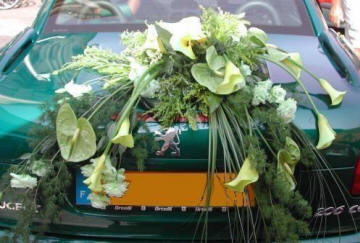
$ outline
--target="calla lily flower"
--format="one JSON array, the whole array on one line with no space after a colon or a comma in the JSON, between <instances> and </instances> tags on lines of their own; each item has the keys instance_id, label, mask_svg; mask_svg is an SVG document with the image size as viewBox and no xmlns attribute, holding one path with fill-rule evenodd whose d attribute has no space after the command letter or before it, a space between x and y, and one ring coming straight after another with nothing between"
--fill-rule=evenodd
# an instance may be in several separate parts
<instances>
[{"instance_id":1,"label":"calla lily flower","mask_svg":"<svg viewBox=\"0 0 360 243\"><path fill-rule=\"evenodd\" d=\"M192 41L197 41L202 42L205 38L204 32L203 34L200 18L196 17L189 17L183 19L176 23L170 23L162 22L158 23L160 27L166 30L172 34L170 40L170 44L173 49L182 53L192 59L197 59L192 49Z\"/></svg>"},{"instance_id":2,"label":"calla lily flower","mask_svg":"<svg viewBox=\"0 0 360 243\"><path fill-rule=\"evenodd\" d=\"M240 171L235 179L227 183L225 183L225 187L237 192L244 192L244 188L248 185L257 181L259 177L258 171L251 165L251 162L249 158L246 158L240 170Z\"/></svg>"},{"instance_id":3,"label":"calla lily flower","mask_svg":"<svg viewBox=\"0 0 360 243\"><path fill-rule=\"evenodd\" d=\"M329 147L332 143L336 136L336 133L332 128L329 123L327 118L323 115L320 113L318 113L317 116L317 122L319 134L319 138L318 143L316 147L318 149L325 149Z\"/></svg>"},{"instance_id":4,"label":"calla lily flower","mask_svg":"<svg viewBox=\"0 0 360 243\"><path fill-rule=\"evenodd\" d=\"M301 57L299 53L287 53L288 57L285 59L281 61L281 62L289 68L297 78L300 78L302 69L300 67L302 66L302 62ZM295 62L296 64L293 63ZM299 65L296 65L297 64Z\"/></svg>"},{"instance_id":5,"label":"calla lily flower","mask_svg":"<svg viewBox=\"0 0 360 243\"><path fill-rule=\"evenodd\" d=\"M92 192L96 192L98 193L103 191L103 188L101 180L103 171L104 171L105 167L105 162L107 158L108 157L104 154L95 160L95 167L90 176L85 180L84 179L84 183L88 185L88 187Z\"/></svg>"},{"instance_id":6,"label":"calla lily flower","mask_svg":"<svg viewBox=\"0 0 360 243\"><path fill-rule=\"evenodd\" d=\"M156 29L154 25L149 25L148 28L147 33L146 40L143 46L144 49L153 49L163 53L167 52L157 33Z\"/></svg>"},{"instance_id":7,"label":"calla lily flower","mask_svg":"<svg viewBox=\"0 0 360 243\"><path fill-rule=\"evenodd\" d=\"M280 62L289 68L293 75L294 75L298 78L300 78L302 69L301 70L302 64L302 62L301 57L299 53L289 53L278 50L276 46L270 44L266 44L268 52L270 58L276 61Z\"/></svg>"},{"instance_id":8,"label":"calla lily flower","mask_svg":"<svg viewBox=\"0 0 360 243\"><path fill-rule=\"evenodd\" d=\"M112 140L112 142L116 144L120 144L125 147L131 148L134 147L134 140L132 135L130 132L130 121L128 117L126 118L125 118L121 125L119 130L117 134Z\"/></svg>"},{"instance_id":9,"label":"calla lily flower","mask_svg":"<svg viewBox=\"0 0 360 243\"><path fill-rule=\"evenodd\" d=\"M171 36L170 43L171 47L176 51L178 51L182 53L191 59L196 59L196 57L192 49L192 40L190 36L191 35L188 35L182 36L178 34Z\"/></svg>"},{"instance_id":10,"label":"calla lily flower","mask_svg":"<svg viewBox=\"0 0 360 243\"><path fill-rule=\"evenodd\" d=\"M322 87L329 95L331 99L331 105L335 106L341 103L346 93L346 91L339 91L332 87L333 86L324 79L319 79L319 82Z\"/></svg>"},{"instance_id":11,"label":"calla lily flower","mask_svg":"<svg viewBox=\"0 0 360 243\"><path fill-rule=\"evenodd\" d=\"M216 90L216 94L225 95L230 94L244 87L245 85L245 80L239 69L230 61L227 61L225 68L225 72L224 81L218 85L217 89Z\"/></svg>"}]
</instances>

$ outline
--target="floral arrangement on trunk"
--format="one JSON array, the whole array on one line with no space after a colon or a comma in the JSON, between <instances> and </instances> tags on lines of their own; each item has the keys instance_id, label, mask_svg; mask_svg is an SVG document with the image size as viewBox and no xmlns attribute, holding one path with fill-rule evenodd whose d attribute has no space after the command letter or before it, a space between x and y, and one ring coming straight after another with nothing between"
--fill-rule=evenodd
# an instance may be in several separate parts
<instances>
[{"instance_id":1,"label":"floral arrangement on trunk","mask_svg":"<svg viewBox=\"0 0 360 243\"><path fill-rule=\"evenodd\" d=\"M117 164L124 152L129 151L136 157L140 170L141 164L152 151L143 139L132 134L140 125L137 106L146 99L149 108L144 112L152 116L164 127L169 127L181 117L186 119L193 130L197 129L197 116L207 116L209 125L208 182L212 182L216 168L218 149L222 149L225 172L236 176L224 184L225 188L240 193L248 193L249 186L253 188L256 205L262 218L256 223L262 225L263 239L292 242L310 233L308 220L312 213L311 207L298 191L295 173L298 165L310 167L320 163L316 149L324 149L330 146L336 135L325 116L318 111L300 77L302 70L309 73L330 96L331 105L339 105L345 94L334 89L326 80L319 78L304 67L298 53L288 53L273 45L269 44L267 34L260 29L253 27L244 19L244 15L234 15L218 10L206 9L201 17L187 17L176 23L158 22L147 26L144 32L124 32L120 38L126 47L119 55L97 47L88 47L82 55L76 56L57 73L72 70L89 70L100 74L100 78L79 85L71 81L56 91L56 101L47 107L41 119L48 126L35 128L33 132L44 136L34 144L33 152L22 157L22 163L12 167L3 179L3 191L25 188L23 196L27 218L20 225L25 232L16 231L18 237L25 236L34 216L55 217L53 213L67 200L67 188L72 184L68 165L82 162L81 172L86 178L84 182L92 192L88 198L94 208L105 209L112 197L122 197L131 186L126 180L126 172ZM267 76L267 63L272 63L282 68L296 81L309 101L317 121L319 136L316 148L309 142L304 134L292 124L297 108L294 92L288 94L286 89ZM207 183L205 192L206 200L204 207L208 207L212 194L212 183ZM208 213L204 213L204 223L205 236ZM37 203L43 205L36 214ZM106 129L99 129L100 125Z\"/></svg>"}]
</instances>

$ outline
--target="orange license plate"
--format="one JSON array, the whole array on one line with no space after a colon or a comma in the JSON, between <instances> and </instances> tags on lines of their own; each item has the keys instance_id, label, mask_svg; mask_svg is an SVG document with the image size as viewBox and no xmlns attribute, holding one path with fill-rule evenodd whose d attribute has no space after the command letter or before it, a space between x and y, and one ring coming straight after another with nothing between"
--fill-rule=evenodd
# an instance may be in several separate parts
<instances>
[{"instance_id":1,"label":"orange license plate","mask_svg":"<svg viewBox=\"0 0 360 243\"><path fill-rule=\"evenodd\" d=\"M205 192L207 173L201 172L134 172L126 171L126 179L129 183L128 189L122 198L111 198L111 205L116 206L145 206L172 207L199 207L203 206L206 199ZM224 186L224 181L230 181L230 174L216 173L213 182L213 188L210 206L215 207L231 207L235 206L240 207L255 205L254 198L254 194L252 188L248 186L248 193L235 193L231 190L227 190ZM231 178L235 178L234 174Z\"/></svg>"}]
</instances>

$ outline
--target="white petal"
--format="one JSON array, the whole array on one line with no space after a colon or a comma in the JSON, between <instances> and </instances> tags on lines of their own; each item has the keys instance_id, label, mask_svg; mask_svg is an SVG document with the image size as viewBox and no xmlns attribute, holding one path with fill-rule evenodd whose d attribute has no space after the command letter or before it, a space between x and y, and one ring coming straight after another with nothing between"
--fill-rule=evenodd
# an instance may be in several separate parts
<instances>
[{"instance_id":1,"label":"white petal","mask_svg":"<svg viewBox=\"0 0 360 243\"><path fill-rule=\"evenodd\" d=\"M86 93L89 93L92 89L90 85L75 84L73 80L72 80L64 86L65 90L71 95L76 98L81 96Z\"/></svg>"},{"instance_id":2,"label":"white petal","mask_svg":"<svg viewBox=\"0 0 360 243\"><path fill-rule=\"evenodd\" d=\"M85 165L80 168L81 170L81 174L85 176L86 177L90 177L93 172L95 167L94 166L93 164L89 164Z\"/></svg>"},{"instance_id":3,"label":"white petal","mask_svg":"<svg viewBox=\"0 0 360 243\"><path fill-rule=\"evenodd\" d=\"M16 188L28 188L32 189L32 188L36 187L37 183L37 178L33 177L29 175L23 174L19 175L14 173L10 173L10 175L12 178L10 182L11 183L11 187Z\"/></svg>"},{"instance_id":4,"label":"white petal","mask_svg":"<svg viewBox=\"0 0 360 243\"><path fill-rule=\"evenodd\" d=\"M48 171L48 167L47 167L46 163L40 160L35 160L37 161L34 161L31 167L31 172L36 175L40 177L41 177L45 176Z\"/></svg>"},{"instance_id":5,"label":"white petal","mask_svg":"<svg viewBox=\"0 0 360 243\"><path fill-rule=\"evenodd\" d=\"M110 199L108 197L101 194L90 193L87 198L91 202L91 206L98 209L106 209L106 206L108 206L110 202Z\"/></svg>"},{"instance_id":6,"label":"white petal","mask_svg":"<svg viewBox=\"0 0 360 243\"><path fill-rule=\"evenodd\" d=\"M111 197L122 197L125 193L127 190L128 184L127 182L123 182L121 183L111 183L105 184L103 185L106 193Z\"/></svg>"}]
</instances>

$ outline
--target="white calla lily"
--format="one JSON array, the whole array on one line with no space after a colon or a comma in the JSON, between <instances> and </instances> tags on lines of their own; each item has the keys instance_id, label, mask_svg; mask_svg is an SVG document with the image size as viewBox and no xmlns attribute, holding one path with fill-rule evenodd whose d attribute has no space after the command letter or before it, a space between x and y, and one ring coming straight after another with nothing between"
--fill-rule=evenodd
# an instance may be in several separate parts
<instances>
[{"instance_id":1,"label":"white calla lily","mask_svg":"<svg viewBox=\"0 0 360 243\"><path fill-rule=\"evenodd\" d=\"M246 158L240 170L240 171L235 179L227 183L225 183L225 187L237 192L244 192L245 187L248 185L257 181L259 177L259 174L257 170L253 167L249 158Z\"/></svg>"},{"instance_id":2,"label":"white calla lily","mask_svg":"<svg viewBox=\"0 0 360 243\"><path fill-rule=\"evenodd\" d=\"M331 105L333 106L337 105L341 103L346 93L346 91L339 91L334 88L333 87L331 84L324 79L319 79L319 82L321 86L329 95L331 99Z\"/></svg>"},{"instance_id":3,"label":"white calla lily","mask_svg":"<svg viewBox=\"0 0 360 243\"><path fill-rule=\"evenodd\" d=\"M172 23L160 22L158 23L160 27L168 31L172 35L170 39L170 44L173 49L182 53L192 59L197 59L192 49L192 41L203 41L205 38L205 34L203 33L200 18L196 17L189 17L183 19L176 23Z\"/></svg>"},{"instance_id":4,"label":"white calla lily","mask_svg":"<svg viewBox=\"0 0 360 243\"><path fill-rule=\"evenodd\" d=\"M131 133L130 132L130 121L128 117L124 119L124 120L120 126L120 128L117 134L112 140L113 143L117 144L121 144L122 146L131 148L134 147L134 139Z\"/></svg>"},{"instance_id":5,"label":"white calla lily","mask_svg":"<svg viewBox=\"0 0 360 243\"><path fill-rule=\"evenodd\" d=\"M153 49L158 51L164 53L166 52L165 48L160 39L157 33L156 29L154 25L148 25L146 40L143 46L143 49Z\"/></svg>"},{"instance_id":6,"label":"white calla lily","mask_svg":"<svg viewBox=\"0 0 360 243\"><path fill-rule=\"evenodd\" d=\"M101 182L102 178L102 175L105 168L105 165L106 159L110 159L104 154L99 157L96 160L94 164L95 165L94 169L89 177L85 180L84 179L84 184L88 185L88 187L92 192L96 192L99 193L103 191L103 187Z\"/></svg>"},{"instance_id":7,"label":"white calla lily","mask_svg":"<svg viewBox=\"0 0 360 243\"><path fill-rule=\"evenodd\" d=\"M319 138L318 143L316 147L318 149L325 149L329 147L332 143L336 136L336 132L333 130L329 123L327 118L323 115L321 113L317 113L317 122L319 134Z\"/></svg>"}]
</instances>

